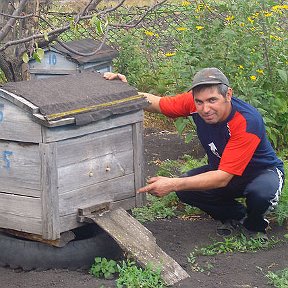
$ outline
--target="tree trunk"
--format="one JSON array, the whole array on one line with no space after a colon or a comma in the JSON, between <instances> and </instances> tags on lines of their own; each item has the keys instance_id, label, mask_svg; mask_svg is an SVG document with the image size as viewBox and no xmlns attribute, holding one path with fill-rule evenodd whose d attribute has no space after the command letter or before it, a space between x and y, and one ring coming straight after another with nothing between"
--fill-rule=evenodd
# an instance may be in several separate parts
<instances>
[{"instance_id":1,"label":"tree trunk","mask_svg":"<svg viewBox=\"0 0 288 288\"><path fill-rule=\"evenodd\" d=\"M13 57L13 59L9 59L9 57L4 53L0 53L0 68L3 72L7 81L10 82L14 82L23 80L27 80L28 79L23 79L22 74L22 64L23 62L21 58Z\"/></svg>"}]
</instances>

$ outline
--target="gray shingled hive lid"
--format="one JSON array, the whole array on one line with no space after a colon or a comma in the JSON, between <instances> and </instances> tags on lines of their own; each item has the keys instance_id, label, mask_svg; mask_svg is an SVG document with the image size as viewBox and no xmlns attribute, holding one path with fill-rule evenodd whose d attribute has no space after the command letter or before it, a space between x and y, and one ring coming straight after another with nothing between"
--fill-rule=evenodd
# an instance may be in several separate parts
<instances>
[{"instance_id":1,"label":"gray shingled hive lid","mask_svg":"<svg viewBox=\"0 0 288 288\"><path fill-rule=\"evenodd\" d=\"M69 123L76 123L76 125L83 125L104 119L113 115L117 115L140 110L149 104L143 95L139 95L136 89L128 84L118 80L106 80L99 72L84 72L71 75L17 82L10 82L3 85L1 90L2 96L22 108L32 113L38 120L42 118L41 123L46 126L59 126L68 123L64 119L69 119Z\"/></svg>"},{"instance_id":2,"label":"gray shingled hive lid","mask_svg":"<svg viewBox=\"0 0 288 288\"><path fill-rule=\"evenodd\" d=\"M65 42L65 45L74 50L81 53L87 53L85 54L91 53L102 45L100 50L96 53L92 55L88 56L81 56L74 53L68 50L59 44L54 44L51 48L63 54L68 58L75 60L80 64L95 62L99 62L110 61L118 55L118 51L109 46L105 43L103 44L99 41L91 39L83 39L81 40L77 40Z\"/></svg>"}]
</instances>

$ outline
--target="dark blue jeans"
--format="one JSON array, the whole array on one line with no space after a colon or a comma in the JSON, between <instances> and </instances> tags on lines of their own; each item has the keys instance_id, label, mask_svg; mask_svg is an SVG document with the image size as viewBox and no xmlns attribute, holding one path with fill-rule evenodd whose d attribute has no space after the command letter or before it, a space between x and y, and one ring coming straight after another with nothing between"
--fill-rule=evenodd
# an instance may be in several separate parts
<instances>
[{"instance_id":1,"label":"dark blue jeans","mask_svg":"<svg viewBox=\"0 0 288 288\"><path fill-rule=\"evenodd\" d=\"M177 195L181 201L192 206L197 207L208 214L216 220L224 221L230 219L240 220L244 218L245 219L243 224L248 230L260 232L264 232L268 225L268 221L264 217L267 212L272 210L277 205L284 183L284 175L280 170L275 167L259 171L253 175L245 176L234 176L227 186L223 188L214 189L202 191L178 191ZM186 172L182 177L187 177L200 174L211 170L209 166L207 165ZM236 200L238 198L245 198L246 206Z\"/></svg>"}]
</instances>

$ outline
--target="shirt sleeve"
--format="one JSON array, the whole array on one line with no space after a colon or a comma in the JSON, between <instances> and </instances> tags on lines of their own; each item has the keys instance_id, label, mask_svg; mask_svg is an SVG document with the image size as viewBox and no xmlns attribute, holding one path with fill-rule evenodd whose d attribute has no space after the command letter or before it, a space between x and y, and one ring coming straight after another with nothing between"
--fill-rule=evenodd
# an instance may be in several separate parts
<instances>
[{"instance_id":1,"label":"shirt sleeve","mask_svg":"<svg viewBox=\"0 0 288 288\"><path fill-rule=\"evenodd\" d=\"M192 94L191 90L190 92L180 94L173 96L169 96L161 97L159 104L160 106L161 111L165 116L173 118L181 117L185 117L196 111L194 100Z\"/></svg>"},{"instance_id":2,"label":"shirt sleeve","mask_svg":"<svg viewBox=\"0 0 288 288\"><path fill-rule=\"evenodd\" d=\"M256 134L250 133L246 131L247 125L246 120L240 113L236 112L237 115L233 119L228 125L229 125L231 136L223 152L219 166L220 170L236 175L241 176L246 168L259 144L261 140Z\"/></svg>"}]
</instances>

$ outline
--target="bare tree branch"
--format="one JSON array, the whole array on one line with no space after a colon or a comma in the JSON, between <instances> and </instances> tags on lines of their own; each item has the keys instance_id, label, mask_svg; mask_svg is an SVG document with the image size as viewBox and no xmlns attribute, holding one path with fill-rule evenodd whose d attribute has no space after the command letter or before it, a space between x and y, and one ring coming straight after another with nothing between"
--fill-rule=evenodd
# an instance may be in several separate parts
<instances>
[{"instance_id":1,"label":"bare tree branch","mask_svg":"<svg viewBox=\"0 0 288 288\"><path fill-rule=\"evenodd\" d=\"M139 25L148 14L157 7L163 4L169 0L163 0L153 5L148 9L145 12L134 24L129 24L135 21L135 19L132 19L129 23L125 24L109 24L113 27L122 28L133 28Z\"/></svg>"},{"instance_id":2,"label":"bare tree branch","mask_svg":"<svg viewBox=\"0 0 288 288\"><path fill-rule=\"evenodd\" d=\"M0 34L0 42L4 39L11 30L14 25L16 21L16 19L14 18L10 18L4 27L1 29ZM13 12L12 16L19 16L22 12L25 7L26 3L27 5L28 0L21 0L17 9Z\"/></svg>"},{"instance_id":3,"label":"bare tree branch","mask_svg":"<svg viewBox=\"0 0 288 288\"><path fill-rule=\"evenodd\" d=\"M79 12L79 17L83 16L89 12L89 11L94 9L103 1L101 0L90 0L90 1L86 6L80 14Z\"/></svg>"},{"instance_id":4,"label":"bare tree branch","mask_svg":"<svg viewBox=\"0 0 288 288\"><path fill-rule=\"evenodd\" d=\"M123 5L126 0L122 0L119 4L114 7L104 10L98 13L98 15L105 14L112 12L116 10Z\"/></svg>"},{"instance_id":5,"label":"bare tree branch","mask_svg":"<svg viewBox=\"0 0 288 288\"><path fill-rule=\"evenodd\" d=\"M21 19L29 18L32 17L36 17L36 15L34 14L29 14L21 16L17 16L4 13L0 12L0 15L8 18Z\"/></svg>"},{"instance_id":6,"label":"bare tree branch","mask_svg":"<svg viewBox=\"0 0 288 288\"><path fill-rule=\"evenodd\" d=\"M21 44L28 42L32 40L40 39L44 39L45 37L45 35L41 33L37 34L36 34L29 36L28 37L16 40L12 40L7 42L1 47L0 48L0 52L5 50L6 49L10 46ZM48 38L57 34L61 35L60 34L70 29L70 25L68 25L61 28L56 29L52 31L51 31L47 34Z\"/></svg>"},{"instance_id":7,"label":"bare tree branch","mask_svg":"<svg viewBox=\"0 0 288 288\"><path fill-rule=\"evenodd\" d=\"M68 46L64 43L58 40L56 40L56 42L70 52L80 56L92 56L94 55L101 50L103 46L106 41L110 27L108 25L104 35L103 39L98 47L93 51L89 53L83 53L73 49L72 48Z\"/></svg>"}]
</instances>

